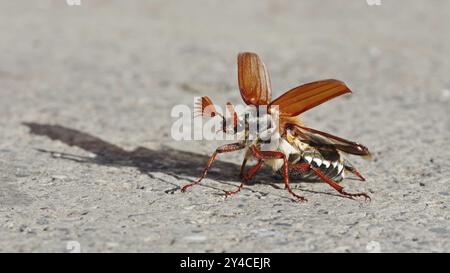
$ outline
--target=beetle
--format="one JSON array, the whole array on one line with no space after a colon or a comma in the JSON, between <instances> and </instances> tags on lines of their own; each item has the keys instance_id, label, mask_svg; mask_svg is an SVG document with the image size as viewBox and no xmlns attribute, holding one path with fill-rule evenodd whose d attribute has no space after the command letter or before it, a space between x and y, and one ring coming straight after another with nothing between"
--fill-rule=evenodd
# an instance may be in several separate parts
<instances>
[{"instance_id":1,"label":"beetle","mask_svg":"<svg viewBox=\"0 0 450 273\"><path fill-rule=\"evenodd\" d=\"M250 52L238 53L238 81L241 97L246 104L252 106L266 106L268 114L276 114L278 118L277 123L271 121L267 127L262 128L254 140L248 139L248 118L239 118L231 103L227 102L227 109L232 113L230 122L218 112L209 97L205 96L200 99L197 109L202 116L207 117L221 116L223 120L223 131L227 133L236 133L238 125L245 128L244 138L235 143L228 144L218 147L208 160L206 167L198 180L181 188L182 192L199 183L204 179L218 154L237 151L246 149L240 172L241 183L235 191L225 191L225 197L239 192L247 181L251 179L263 165L267 165L283 177L285 188L295 199L301 202L308 201L305 197L299 195L293 191L290 185L290 179L314 181L323 180L341 194L350 198L363 197L370 201L370 197L366 192L354 193L348 192L338 183L344 179L346 173L351 173L357 176L360 180L365 181L365 179L355 167L345 158L346 154L361 156L365 158L371 158L368 148L358 143L341 138L306 126L298 116L304 112L338 96L352 92L342 81L332 79L320 80L295 87L273 100L271 98L271 83L267 69L261 58L257 54ZM277 140L269 144L269 149L261 149L263 142L263 135L268 133ZM246 165L249 159L256 159L256 164L246 170ZM262 118L258 114L257 119ZM231 128L226 124L232 124Z\"/></svg>"}]
</instances>

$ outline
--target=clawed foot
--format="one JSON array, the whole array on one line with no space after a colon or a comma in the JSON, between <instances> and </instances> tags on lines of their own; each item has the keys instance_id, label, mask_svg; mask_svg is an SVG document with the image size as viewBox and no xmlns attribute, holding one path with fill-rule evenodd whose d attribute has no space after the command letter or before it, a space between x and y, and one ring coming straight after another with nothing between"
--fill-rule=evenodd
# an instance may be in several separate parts
<instances>
[{"instance_id":1,"label":"clawed foot","mask_svg":"<svg viewBox=\"0 0 450 273\"><path fill-rule=\"evenodd\" d=\"M349 193L342 190L340 193L353 199L353 197L364 197L365 199L365 201L371 201L371 200L370 196L366 193Z\"/></svg>"},{"instance_id":2,"label":"clawed foot","mask_svg":"<svg viewBox=\"0 0 450 273\"><path fill-rule=\"evenodd\" d=\"M309 202L307 201L309 200L304 197L300 196L296 196L297 199L295 200L300 203Z\"/></svg>"},{"instance_id":3,"label":"clawed foot","mask_svg":"<svg viewBox=\"0 0 450 273\"><path fill-rule=\"evenodd\" d=\"M190 183L192 184L188 184L184 186L181 188L181 192L184 192L182 193L186 192L187 189L195 185L196 184L198 183Z\"/></svg>"},{"instance_id":4,"label":"clawed foot","mask_svg":"<svg viewBox=\"0 0 450 273\"><path fill-rule=\"evenodd\" d=\"M235 194L239 192L241 190L239 189L235 191L225 191L224 189L224 193L226 199L227 197Z\"/></svg>"},{"instance_id":5,"label":"clawed foot","mask_svg":"<svg viewBox=\"0 0 450 273\"><path fill-rule=\"evenodd\" d=\"M304 197L299 195L298 195L291 191L290 190L291 195L292 195L296 198L295 202L296 201L300 203L303 203L308 201L309 200Z\"/></svg>"}]
</instances>

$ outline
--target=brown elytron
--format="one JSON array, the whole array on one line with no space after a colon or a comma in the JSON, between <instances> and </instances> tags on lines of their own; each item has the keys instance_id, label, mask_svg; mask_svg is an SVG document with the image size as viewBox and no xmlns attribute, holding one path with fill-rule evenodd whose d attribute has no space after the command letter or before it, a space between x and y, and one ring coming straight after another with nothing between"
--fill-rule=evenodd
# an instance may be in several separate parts
<instances>
[{"instance_id":1,"label":"brown elytron","mask_svg":"<svg viewBox=\"0 0 450 273\"><path fill-rule=\"evenodd\" d=\"M221 146L212 154L202 175L196 182L186 185L182 188L182 192L194 185L200 183L202 179L206 177L208 171L218 154L247 149L241 168L240 176L242 180L237 190L231 192L225 191L226 196L239 192L245 183L252 178L263 165L267 165L283 177L285 186L289 193L300 201L307 201L304 197L298 195L290 188L289 178L309 181L320 180L327 183L341 194L350 197L362 197L370 199L367 193L347 193L342 186L337 183L344 178L345 172L350 172L363 181L366 180L348 160L344 158L344 154L350 154L370 158L370 152L365 146L324 132L306 127L298 116L302 113L331 99L346 93L351 93L350 89L341 81L333 79L323 80L305 84L294 88L272 101L271 96L271 84L267 68L257 54L248 52L238 54L238 79L239 87L242 98L247 105L259 106L266 105L269 113L277 111L279 119L278 126L275 130L279 138L272 150L262 150L261 146L263 142L259 136L251 142L246 138L238 142ZM227 103L227 108L232 115L232 119L228 122L221 114L217 112L210 98L205 96L201 98L198 106L199 114L205 117L213 117L219 114L223 119L223 132L231 133L226 124L231 123L234 134L239 123L238 117L231 103ZM249 159L254 159L257 163L246 171L245 165Z\"/></svg>"}]
</instances>

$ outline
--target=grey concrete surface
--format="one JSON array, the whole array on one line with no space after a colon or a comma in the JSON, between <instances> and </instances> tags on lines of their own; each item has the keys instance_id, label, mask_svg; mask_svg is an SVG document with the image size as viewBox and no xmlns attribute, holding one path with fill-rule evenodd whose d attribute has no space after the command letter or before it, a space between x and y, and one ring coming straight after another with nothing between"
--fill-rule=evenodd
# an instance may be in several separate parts
<instances>
[{"instance_id":1,"label":"grey concrete surface","mask_svg":"<svg viewBox=\"0 0 450 273\"><path fill-rule=\"evenodd\" d=\"M368 6L365 0L317 1L82 1L79 7L66 5L64 1L1 1L0 5L0 251L27 252L65 252L67 241L79 241L82 252L178 252L258 252L367 252L439 252L450 251L450 148L450 1L382 1L381 6ZM369 179L365 182L348 179L342 183L350 191L369 191L373 202L342 198L324 183L294 183L296 191L310 200L305 205L292 202L282 183L265 170L239 194L225 200L221 190L232 190L239 183L238 172L242 154L221 155L204 184L182 194L178 187L199 176L208 157L219 143L214 141L174 141L170 135L172 107L177 104L192 104L194 96L208 95L218 104L242 102L237 88L236 54L244 50L254 51L262 56L270 71L275 96L298 84L325 78L337 78L347 82L355 93L332 101L306 113L304 117L309 126L364 143L374 154L375 160L368 162L352 157L354 162Z\"/></svg>"}]
</instances>

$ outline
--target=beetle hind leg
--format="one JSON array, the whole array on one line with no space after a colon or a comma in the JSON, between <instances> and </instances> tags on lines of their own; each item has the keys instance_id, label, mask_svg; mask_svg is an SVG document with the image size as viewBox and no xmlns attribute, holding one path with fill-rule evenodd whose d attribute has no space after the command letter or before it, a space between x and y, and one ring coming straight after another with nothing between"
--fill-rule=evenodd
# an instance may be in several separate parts
<instances>
[{"instance_id":1,"label":"beetle hind leg","mask_svg":"<svg viewBox=\"0 0 450 273\"><path fill-rule=\"evenodd\" d=\"M345 191L343 186L340 186L340 185L324 175L321 171L311 166L310 167L316 175L320 177L321 179L327 183L337 191L341 194L345 196L352 197L350 198L357 197L364 197L366 201L367 200L371 200L370 196L366 193L349 193Z\"/></svg>"},{"instance_id":2,"label":"beetle hind leg","mask_svg":"<svg viewBox=\"0 0 450 273\"><path fill-rule=\"evenodd\" d=\"M348 160L344 160L344 169L349 172L353 174L358 177L361 181L366 181L366 178L351 164Z\"/></svg>"},{"instance_id":3,"label":"beetle hind leg","mask_svg":"<svg viewBox=\"0 0 450 273\"><path fill-rule=\"evenodd\" d=\"M332 187L341 194L345 196L347 196L351 198L356 197L363 197L367 200L371 199L369 195L366 193L350 193L345 191L343 186L340 185L331 179L329 178L318 169L312 166L311 164L307 163L298 163L290 167L293 169L303 173L308 171L311 170L321 179Z\"/></svg>"}]
</instances>

